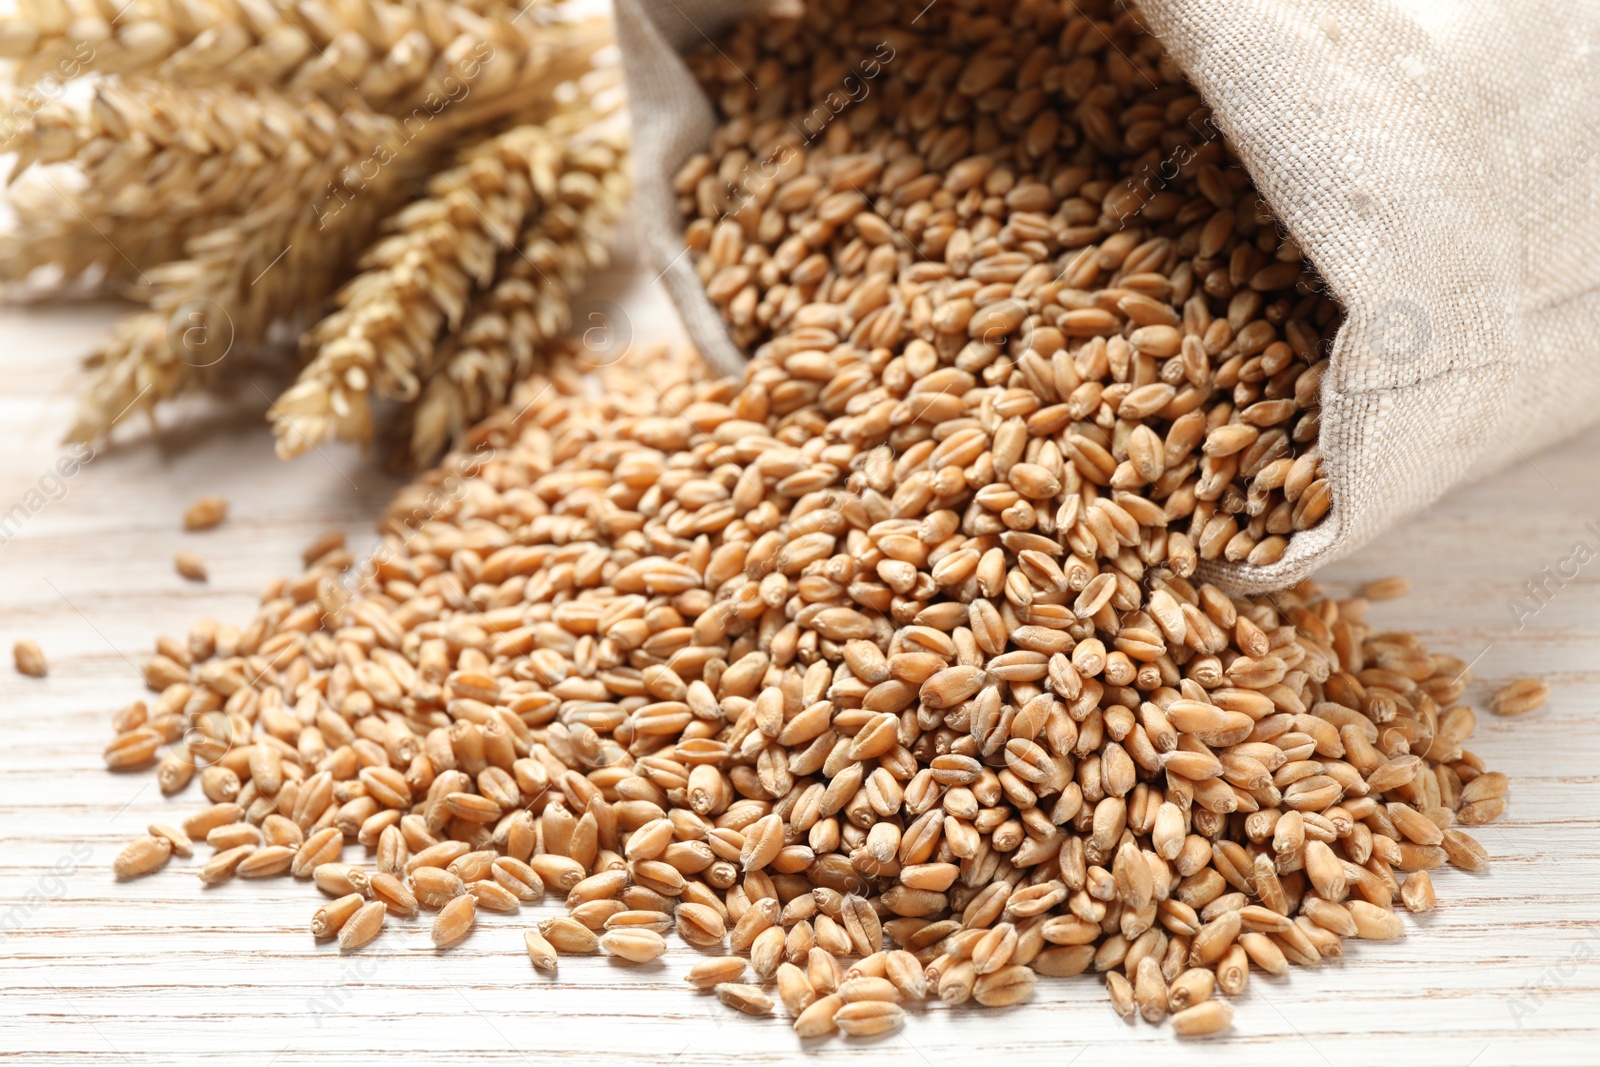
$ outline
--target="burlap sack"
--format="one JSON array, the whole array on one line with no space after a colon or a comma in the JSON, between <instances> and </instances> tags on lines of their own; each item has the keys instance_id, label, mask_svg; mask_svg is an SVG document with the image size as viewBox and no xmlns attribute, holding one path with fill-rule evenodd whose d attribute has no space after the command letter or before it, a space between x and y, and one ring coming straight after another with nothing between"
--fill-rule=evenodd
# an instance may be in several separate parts
<instances>
[{"instance_id":1,"label":"burlap sack","mask_svg":"<svg viewBox=\"0 0 1600 1067\"><path fill-rule=\"evenodd\" d=\"M1281 561L1268 567L1214 566L1210 576L1243 593L1283 587L1357 547L1454 485L1517 462L1600 415L1600 117L1592 103L1600 98L1600 8L1570 0L1361 0L1319 5L1287 0L1140 0L1139 11L1214 110L1214 117L1263 194L1349 315L1335 340L1322 394L1321 448L1332 491L1332 511L1318 527L1295 536ZM679 58L751 8L734 0L617 0L617 21L631 98L641 233L692 336L714 367L733 374L742 362L684 252L670 176L709 140L714 112Z\"/></svg>"}]
</instances>

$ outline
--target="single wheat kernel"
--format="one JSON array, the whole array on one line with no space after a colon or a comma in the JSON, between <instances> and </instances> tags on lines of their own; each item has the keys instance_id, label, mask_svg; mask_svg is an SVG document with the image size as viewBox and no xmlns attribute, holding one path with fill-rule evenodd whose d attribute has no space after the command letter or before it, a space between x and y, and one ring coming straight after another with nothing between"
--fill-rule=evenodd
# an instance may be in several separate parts
<instances>
[{"instance_id":1,"label":"single wheat kernel","mask_svg":"<svg viewBox=\"0 0 1600 1067\"><path fill-rule=\"evenodd\" d=\"M557 969L558 957L555 948L537 930L529 929L524 932L524 940L527 953L534 968L552 973Z\"/></svg>"},{"instance_id":2,"label":"single wheat kernel","mask_svg":"<svg viewBox=\"0 0 1600 1067\"><path fill-rule=\"evenodd\" d=\"M334 862L321 864L312 871L312 878L318 889L332 896L342 896L352 892L366 893L369 886L368 874L360 867L348 864Z\"/></svg>"},{"instance_id":3,"label":"single wheat kernel","mask_svg":"<svg viewBox=\"0 0 1600 1067\"><path fill-rule=\"evenodd\" d=\"M191 531L206 530L219 525L226 517L229 505L225 498L215 495L208 495L198 499L186 510L183 519L184 528Z\"/></svg>"},{"instance_id":4,"label":"single wheat kernel","mask_svg":"<svg viewBox=\"0 0 1600 1067\"><path fill-rule=\"evenodd\" d=\"M635 963L645 963L654 960L665 952L667 945L662 935L650 929L634 928L610 930L599 936L598 945L603 952Z\"/></svg>"},{"instance_id":5,"label":"single wheat kernel","mask_svg":"<svg viewBox=\"0 0 1600 1067\"><path fill-rule=\"evenodd\" d=\"M1182 972L1171 982L1168 990L1167 1009L1170 1013L1177 1013L1211 998L1216 985L1216 976L1212 970L1205 968L1191 968Z\"/></svg>"},{"instance_id":6,"label":"single wheat kernel","mask_svg":"<svg viewBox=\"0 0 1600 1067\"><path fill-rule=\"evenodd\" d=\"M791 1015L797 1017L816 1000L816 994L804 971L793 963L785 962L778 967L774 977L779 998Z\"/></svg>"},{"instance_id":7,"label":"single wheat kernel","mask_svg":"<svg viewBox=\"0 0 1600 1067\"><path fill-rule=\"evenodd\" d=\"M1248 983L1249 973L1249 958L1244 948L1236 943L1215 966L1217 988L1226 995L1233 996L1242 993Z\"/></svg>"},{"instance_id":8,"label":"single wheat kernel","mask_svg":"<svg viewBox=\"0 0 1600 1067\"><path fill-rule=\"evenodd\" d=\"M346 543L346 535L341 531L330 531L315 539L302 551L301 558L304 565L309 567L330 553L343 548Z\"/></svg>"},{"instance_id":9,"label":"single wheat kernel","mask_svg":"<svg viewBox=\"0 0 1600 1067\"><path fill-rule=\"evenodd\" d=\"M743 958L729 956L706 959L693 965L685 975L685 981L699 989L708 990L722 983L734 982L743 975L746 968L746 962Z\"/></svg>"},{"instance_id":10,"label":"single wheat kernel","mask_svg":"<svg viewBox=\"0 0 1600 1067\"><path fill-rule=\"evenodd\" d=\"M724 1003L745 1014L758 1015L769 1014L774 1006L772 999L757 986L730 982L721 982L714 987L715 994Z\"/></svg>"},{"instance_id":11,"label":"single wheat kernel","mask_svg":"<svg viewBox=\"0 0 1600 1067\"><path fill-rule=\"evenodd\" d=\"M1404 926L1399 917L1394 912L1363 900L1352 900L1346 905L1355 922L1358 937L1373 940L1388 940L1404 936Z\"/></svg>"},{"instance_id":12,"label":"single wheat kernel","mask_svg":"<svg viewBox=\"0 0 1600 1067\"><path fill-rule=\"evenodd\" d=\"M206 884L218 884L233 877L240 863L256 849L253 845L241 845L216 854L199 869L198 874L201 881Z\"/></svg>"},{"instance_id":13,"label":"single wheat kernel","mask_svg":"<svg viewBox=\"0 0 1600 1067\"><path fill-rule=\"evenodd\" d=\"M256 849L236 866L236 872L240 878L260 878L271 877L288 872L296 851L293 847L281 845L273 845Z\"/></svg>"},{"instance_id":14,"label":"single wheat kernel","mask_svg":"<svg viewBox=\"0 0 1600 1067\"><path fill-rule=\"evenodd\" d=\"M137 839L122 850L114 860L112 866L115 877L120 880L132 879L154 872L166 864L173 852L173 842L164 836L153 835Z\"/></svg>"},{"instance_id":15,"label":"single wheat kernel","mask_svg":"<svg viewBox=\"0 0 1600 1067\"><path fill-rule=\"evenodd\" d=\"M1496 691L1490 700L1490 709L1494 714L1504 716L1516 716L1528 713L1540 707L1547 701L1550 691L1549 684L1538 678L1524 678L1513 682Z\"/></svg>"},{"instance_id":16,"label":"single wheat kernel","mask_svg":"<svg viewBox=\"0 0 1600 1067\"><path fill-rule=\"evenodd\" d=\"M441 908L432 926L431 937L436 947L445 948L458 942L468 934L474 924L478 900L472 894L464 894L451 900Z\"/></svg>"},{"instance_id":17,"label":"single wheat kernel","mask_svg":"<svg viewBox=\"0 0 1600 1067\"><path fill-rule=\"evenodd\" d=\"M239 805L229 802L223 802L214 804L190 817L182 825L182 829L191 839L204 838L215 828L241 821L245 813Z\"/></svg>"},{"instance_id":18,"label":"single wheat kernel","mask_svg":"<svg viewBox=\"0 0 1600 1067\"><path fill-rule=\"evenodd\" d=\"M152 727L142 726L118 735L104 750L104 757L107 767L114 770L133 769L146 766L155 760L156 755L164 739L161 733Z\"/></svg>"},{"instance_id":19,"label":"single wheat kernel","mask_svg":"<svg viewBox=\"0 0 1600 1067\"><path fill-rule=\"evenodd\" d=\"M1012 964L992 973L980 975L975 981L972 998L986 1007L1001 1007L1019 1004L1031 997L1035 984L1035 971L1021 964Z\"/></svg>"},{"instance_id":20,"label":"single wheat kernel","mask_svg":"<svg viewBox=\"0 0 1600 1067\"><path fill-rule=\"evenodd\" d=\"M1147 1022L1158 1023L1166 1016L1168 1009L1169 988L1157 961L1152 956L1144 956L1139 962L1135 970L1134 991L1134 1000L1140 1014Z\"/></svg>"},{"instance_id":21,"label":"single wheat kernel","mask_svg":"<svg viewBox=\"0 0 1600 1067\"><path fill-rule=\"evenodd\" d=\"M1106 973L1106 987L1113 1010L1125 1020L1132 1019L1137 1009L1133 988L1126 977L1118 971L1113 970Z\"/></svg>"},{"instance_id":22,"label":"single wheat kernel","mask_svg":"<svg viewBox=\"0 0 1600 1067\"><path fill-rule=\"evenodd\" d=\"M179 575L188 580L196 582L205 582L209 579L204 560L197 554L190 552L178 552L174 558L175 569Z\"/></svg>"},{"instance_id":23,"label":"single wheat kernel","mask_svg":"<svg viewBox=\"0 0 1600 1067\"><path fill-rule=\"evenodd\" d=\"M838 1013L844 1006L843 998L836 993L822 996L807 1007L796 1017L792 1028L802 1038L823 1036L839 1029L836 1019Z\"/></svg>"},{"instance_id":24,"label":"single wheat kernel","mask_svg":"<svg viewBox=\"0 0 1600 1067\"><path fill-rule=\"evenodd\" d=\"M880 1000L896 1002L903 998L900 990L886 978L874 976L857 975L848 978L838 986L837 991L847 1003L864 1000Z\"/></svg>"},{"instance_id":25,"label":"single wheat kernel","mask_svg":"<svg viewBox=\"0 0 1600 1067\"><path fill-rule=\"evenodd\" d=\"M600 940L595 932L572 918L559 917L543 921L538 929L551 945L563 954L578 954L595 952Z\"/></svg>"},{"instance_id":26,"label":"single wheat kernel","mask_svg":"<svg viewBox=\"0 0 1600 1067\"><path fill-rule=\"evenodd\" d=\"M1232 1022L1234 1011L1231 1005L1219 1000L1208 1000L1173 1014L1169 1020L1174 1032L1180 1036L1191 1037L1212 1035L1228 1028Z\"/></svg>"},{"instance_id":27,"label":"single wheat kernel","mask_svg":"<svg viewBox=\"0 0 1600 1067\"><path fill-rule=\"evenodd\" d=\"M494 881L478 880L466 884L467 893L476 898L478 906L496 912L506 913L519 911L522 901L515 893Z\"/></svg>"},{"instance_id":28,"label":"single wheat kernel","mask_svg":"<svg viewBox=\"0 0 1600 1067\"><path fill-rule=\"evenodd\" d=\"M45 677L48 672L48 664L41 648L35 640L23 639L15 642L13 648L14 663L18 672L24 675L37 678Z\"/></svg>"},{"instance_id":29,"label":"single wheat kernel","mask_svg":"<svg viewBox=\"0 0 1600 1067\"><path fill-rule=\"evenodd\" d=\"M324 939L335 937L343 927L367 902L361 894L353 893L329 902L318 908L314 913L310 923L310 930L315 938Z\"/></svg>"},{"instance_id":30,"label":"single wheat kernel","mask_svg":"<svg viewBox=\"0 0 1600 1067\"><path fill-rule=\"evenodd\" d=\"M1412 583L1403 577L1394 576L1375 580L1366 584L1362 589L1361 596L1370 601L1377 601L1393 599L1404 596L1411 591Z\"/></svg>"},{"instance_id":31,"label":"single wheat kernel","mask_svg":"<svg viewBox=\"0 0 1600 1067\"><path fill-rule=\"evenodd\" d=\"M898 1028L904 1023L904 1010L896 1003L878 1000L843 1003L833 1014L832 1022L843 1033L853 1036L875 1036Z\"/></svg>"},{"instance_id":32,"label":"single wheat kernel","mask_svg":"<svg viewBox=\"0 0 1600 1067\"><path fill-rule=\"evenodd\" d=\"M380 933L387 912L386 905L381 901L372 901L365 904L350 917L338 930L338 940L341 951L353 951L372 941Z\"/></svg>"},{"instance_id":33,"label":"single wheat kernel","mask_svg":"<svg viewBox=\"0 0 1600 1067\"><path fill-rule=\"evenodd\" d=\"M413 892L399 879L385 872L377 872L370 875L368 889L373 899L383 902L390 914L405 917L417 915L419 904Z\"/></svg>"},{"instance_id":34,"label":"single wheat kernel","mask_svg":"<svg viewBox=\"0 0 1600 1067\"><path fill-rule=\"evenodd\" d=\"M337 862L344 844L343 833L336 827L325 827L309 834L299 848L291 865L291 874L297 878L310 878L318 868L326 864Z\"/></svg>"},{"instance_id":35,"label":"single wheat kernel","mask_svg":"<svg viewBox=\"0 0 1600 1067\"><path fill-rule=\"evenodd\" d=\"M1425 869L1409 873L1401 886L1401 898L1407 909L1414 913L1430 911L1434 907L1435 897L1433 885L1430 877Z\"/></svg>"}]
</instances>

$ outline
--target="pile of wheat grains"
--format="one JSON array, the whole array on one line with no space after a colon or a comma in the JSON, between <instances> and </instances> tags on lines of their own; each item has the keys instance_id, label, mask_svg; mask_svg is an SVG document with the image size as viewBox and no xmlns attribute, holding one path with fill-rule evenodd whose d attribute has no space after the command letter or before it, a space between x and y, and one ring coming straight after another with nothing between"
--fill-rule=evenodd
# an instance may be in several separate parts
<instances>
[{"instance_id":1,"label":"pile of wheat grains","mask_svg":"<svg viewBox=\"0 0 1600 1067\"><path fill-rule=\"evenodd\" d=\"M900 452L957 437L974 388L992 387L998 472L963 517L986 533L1008 529L1070 534L1082 518L1075 554L1133 549L1142 563L1191 574L1197 557L1264 564L1280 559L1290 534L1318 523L1331 504L1317 449L1319 385L1339 311L1230 154L1200 98L1126 12L1110 15L1112 4L970 2L873 4L812 0L797 18L750 21L691 61L722 115L708 154L694 156L675 179L700 275L739 343L755 348L759 367L798 381L773 400L773 411L864 449L886 440ZM923 475L935 497L950 497L953 477L984 450L956 445ZM1057 471L1054 480L1006 479L1004 457ZM1071 499L1088 485L1081 516L1044 507L1063 488Z\"/></svg>"},{"instance_id":2,"label":"pile of wheat grains","mask_svg":"<svg viewBox=\"0 0 1600 1067\"><path fill-rule=\"evenodd\" d=\"M351 950L426 910L441 948L467 936L478 916L563 894L571 914L523 931L533 965L596 950L628 962L659 957L671 932L705 954L687 980L744 1013L786 1009L800 1035L883 1033L921 1001L1009 1006L1029 998L1037 976L1103 975L1114 1008L1196 1036L1225 1029L1247 977L1342 954L1345 939L1401 936L1396 909L1433 906L1432 868L1483 868L1487 853L1465 830L1503 812L1507 782L1468 750L1467 665L1364 623L1365 599L1332 600L1311 583L1263 598L1229 597L1194 574L1198 557L1269 559L1327 507L1314 447L1321 340L1335 317L1217 140L1195 143L1188 169L1149 194L1120 192L1119 177L1177 147L1201 105L1125 15L1092 17L1047 4L987 5L810 5L803 19L746 25L699 67L708 80L731 62L760 88L721 78L723 177L744 181L736 143L763 145L849 68L851 47L890 46L867 93L785 172L718 223L724 185L684 175L703 272L757 356L743 381L707 379L692 357L641 351L587 379L570 360L532 377L445 462L395 500L382 546L359 564L336 538L309 548L303 576L276 583L247 627L205 623L160 644L146 675L157 696L119 712L108 763L156 768L169 795L197 780L212 807L129 846L115 867L133 878L206 841L201 880L295 875L329 894L310 927Z\"/></svg>"},{"instance_id":3,"label":"pile of wheat grains","mask_svg":"<svg viewBox=\"0 0 1600 1067\"><path fill-rule=\"evenodd\" d=\"M1037 533L962 534L955 509L898 507L899 486L917 474L883 448L837 466L822 435L791 442L752 412L769 387L703 379L688 359L643 353L604 372L599 392L572 370L530 379L452 460L396 499L382 546L357 566L337 538L311 547L303 576L273 584L249 626L200 622L185 638L163 639L145 671L158 696L120 711L106 759L117 769L156 765L164 793L197 783L211 804L178 827L158 825L116 859L119 877L145 874L206 842L199 878L307 877L332 898L311 918L311 932L356 950L394 921L432 910L435 943L459 941L482 910L514 912L555 892L571 913L524 931L534 965L596 949L631 962L659 956L671 930L706 955L687 978L741 1011L767 1013L781 999L801 1035L882 1033L922 999L1004 1006L1027 999L1037 976L1102 972L1115 1006L1195 1035L1224 1028L1247 976L1342 953L1343 937L1392 938L1403 930L1390 906L1431 907L1430 868L1483 866L1486 852L1463 830L1503 811L1506 782L1460 746L1473 728L1463 663L1362 623L1363 600L1331 601L1311 586L1250 601L1172 575L1147 572L1133 607L1098 604L1047 576L1064 548ZM935 577L960 552L997 559L991 597L977 572L952 584Z\"/></svg>"}]
</instances>

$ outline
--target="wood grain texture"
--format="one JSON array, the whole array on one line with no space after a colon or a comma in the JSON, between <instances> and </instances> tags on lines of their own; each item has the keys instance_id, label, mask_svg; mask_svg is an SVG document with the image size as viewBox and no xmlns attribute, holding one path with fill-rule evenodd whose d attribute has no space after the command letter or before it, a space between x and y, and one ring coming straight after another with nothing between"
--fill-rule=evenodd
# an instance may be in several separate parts
<instances>
[{"instance_id":1,"label":"wood grain texture","mask_svg":"<svg viewBox=\"0 0 1600 1067\"><path fill-rule=\"evenodd\" d=\"M448 953L432 950L424 920L392 922L369 948L347 958L306 931L320 895L307 884L276 880L201 888L186 860L153 877L120 885L108 873L115 853L155 818L176 822L201 805L197 790L165 801L148 773L111 775L101 765L110 711L143 694L136 668L159 633L181 633L202 614L243 623L268 579L297 570L299 549L328 528L346 529L359 546L397 480L353 449L328 449L285 465L274 459L260 392L246 384L231 403L198 405L182 428L105 449L0 547L0 855L0 1061L60 1064L191 1062L206 1054L244 1065L376 1062L402 1052L431 1052L477 1063L681 1065L855 1060L901 1065L1018 1061L1070 1064L1411 1064L1594 1063L1600 1052L1600 641L1600 558L1583 568L1519 629L1507 602L1581 541L1600 551L1600 432L1592 432L1443 502L1324 577L1337 588L1393 573L1416 579L1411 597L1374 607L1379 624L1419 631L1433 648L1477 660L1471 698L1480 709L1493 686L1523 673L1548 677L1554 690L1548 707L1517 721L1482 716L1472 748L1514 779L1508 817L1479 835L1495 859L1488 875L1439 872L1439 907L1394 944L1350 944L1346 958L1278 981L1254 976L1229 1039L1182 1043L1165 1030L1117 1021L1094 978L1042 980L1031 1004L1004 1012L936 1007L915 1013L903 1032L867 1042L797 1042L783 1018L748 1020L680 982L695 953L679 944L652 966L615 965L599 958L564 960L556 979L534 973L521 949L521 929L561 910L555 901L517 916L481 915L476 932ZM3 311L0 335L0 513L26 497L64 450L55 442L72 409L76 358L103 336L117 308ZM676 334L669 310L638 267L623 267L609 282L639 341ZM233 501L229 521L209 533L182 533L182 509L209 491ZM9 643L32 635L51 658L48 680L25 679L9 669ZM205 586L181 580L171 562L180 547L200 553L212 573ZM283 381L264 375L263 394Z\"/></svg>"}]
</instances>

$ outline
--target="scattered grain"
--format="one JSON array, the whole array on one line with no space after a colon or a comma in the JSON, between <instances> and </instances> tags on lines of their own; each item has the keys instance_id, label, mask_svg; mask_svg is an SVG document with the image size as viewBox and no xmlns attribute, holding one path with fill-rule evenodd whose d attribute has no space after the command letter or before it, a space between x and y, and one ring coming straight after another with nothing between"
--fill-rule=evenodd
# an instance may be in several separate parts
<instances>
[{"instance_id":1,"label":"scattered grain","mask_svg":"<svg viewBox=\"0 0 1600 1067\"><path fill-rule=\"evenodd\" d=\"M1502 716L1520 716L1543 706L1549 696L1550 690L1549 684L1538 678L1524 678L1513 682L1496 691L1490 700L1490 709L1494 714Z\"/></svg>"},{"instance_id":2,"label":"scattered grain","mask_svg":"<svg viewBox=\"0 0 1600 1067\"><path fill-rule=\"evenodd\" d=\"M41 648L36 641L29 639L22 639L15 642L13 648L13 655L15 667L18 672L29 677L42 678L48 674L48 664Z\"/></svg>"},{"instance_id":3,"label":"scattered grain","mask_svg":"<svg viewBox=\"0 0 1600 1067\"><path fill-rule=\"evenodd\" d=\"M225 520L230 505L225 498L217 495L208 495L198 499L186 510L183 519L184 529L191 531L207 530L215 527Z\"/></svg>"},{"instance_id":4,"label":"scattered grain","mask_svg":"<svg viewBox=\"0 0 1600 1067\"><path fill-rule=\"evenodd\" d=\"M478 900L472 894L464 894L451 900L441 908L432 926L431 937L436 947L445 948L458 942L468 934L474 925Z\"/></svg>"},{"instance_id":5,"label":"scattered grain","mask_svg":"<svg viewBox=\"0 0 1600 1067\"><path fill-rule=\"evenodd\" d=\"M339 928L337 936L341 951L353 951L371 942L381 931L387 911L386 905L381 901L372 901L363 905Z\"/></svg>"},{"instance_id":6,"label":"scattered grain","mask_svg":"<svg viewBox=\"0 0 1600 1067\"><path fill-rule=\"evenodd\" d=\"M174 558L175 569L179 575L188 580L196 582L205 582L209 579L205 564L202 558L193 552L179 552Z\"/></svg>"},{"instance_id":7,"label":"scattered grain","mask_svg":"<svg viewBox=\"0 0 1600 1067\"><path fill-rule=\"evenodd\" d=\"M1174 1014L1169 1018L1173 1031L1180 1036L1189 1037L1206 1036L1218 1033L1231 1026L1234 1010L1232 1006L1222 1001L1208 1000Z\"/></svg>"},{"instance_id":8,"label":"scattered grain","mask_svg":"<svg viewBox=\"0 0 1600 1067\"><path fill-rule=\"evenodd\" d=\"M762 1015L770 1013L774 1005L772 999L757 986L730 982L724 982L715 986L715 993L722 1002L745 1014Z\"/></svg>"},{"instance_id":9,"label":"scattered grain","mask_svg":"<svg viewBox=\"0 0 1600 1067\"><path fill-rule=\"evenodd\" d=\"M1370 601L1382 601L1401 597L1411 592L1412 584L1407 578L1395 576L1375 580L1366 584L1361 591L1361 596Z\"/></svg>"},{"instance_id":10,"label":"scattered grain","mask_svg":"<svg viewBox=\"0 0 1600 1067\"><path fill-rule=\"evenodd\" d=\"M173 842L166 837L153 835L137 839L122 850L113 861L112 870L118 880L128 880L152 873L166 865L173 851Z\"/></svg>"}]
</instances>

